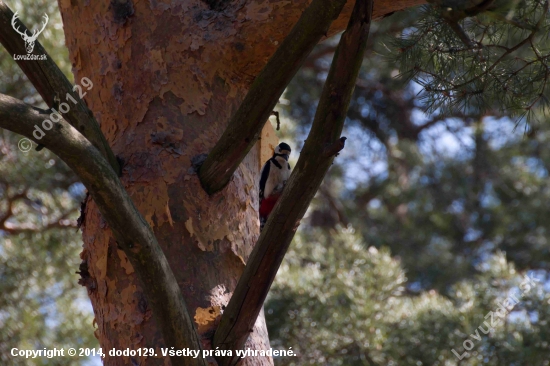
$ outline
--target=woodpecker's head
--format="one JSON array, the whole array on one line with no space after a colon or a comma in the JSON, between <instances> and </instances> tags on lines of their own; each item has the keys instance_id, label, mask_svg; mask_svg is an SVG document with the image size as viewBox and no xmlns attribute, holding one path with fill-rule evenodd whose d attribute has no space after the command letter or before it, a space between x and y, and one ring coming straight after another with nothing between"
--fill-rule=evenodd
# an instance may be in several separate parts
<instances>
[{"instance_id":1,"label":"woodpecker's head","mask_svg":"<svg viewBox=\"0 0 550 366\"><path fill-rule=\"evenodd\" d=\"M284 158L284 159L288 161L290 153L291 153L291 149L289 145L283 142L282 142L275 148L274 153L274 157L280 156Z\"/></svg>"}]
</instances>

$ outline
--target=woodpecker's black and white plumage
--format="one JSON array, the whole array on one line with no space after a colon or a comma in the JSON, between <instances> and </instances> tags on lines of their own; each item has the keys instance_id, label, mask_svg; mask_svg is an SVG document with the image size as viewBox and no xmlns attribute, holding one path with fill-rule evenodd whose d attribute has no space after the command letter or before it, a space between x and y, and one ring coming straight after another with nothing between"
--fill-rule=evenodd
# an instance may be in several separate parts
<instances>
[{"instance_id":1,"label":"woodpecker's black and white plumage","mask_svg":"<svg viewBox=\"0 0 550 366\"><path fill-rule=\"evenodd\" d=\"M290 146L285 143L280 143L275 149L273 156L265 163L261 171L260 185L259 193L260 207L259 211L260 217L260 230L263 229L269 215L273 209L277 201L281 195L286 182L290 176L291 170L288 160L291 150Z\"/></svg>"}]
</instances>

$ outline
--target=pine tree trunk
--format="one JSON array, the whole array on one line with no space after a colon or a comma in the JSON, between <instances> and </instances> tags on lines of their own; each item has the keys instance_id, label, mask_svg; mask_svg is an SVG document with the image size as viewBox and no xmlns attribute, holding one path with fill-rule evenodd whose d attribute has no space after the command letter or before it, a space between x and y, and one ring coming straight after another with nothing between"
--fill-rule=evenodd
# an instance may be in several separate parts
<instances>
[{"instance_id":1,"label":"pine tree trunk","mask_svg":"<svg viewBox=\"0 0 550 366\"><path fill-rule=\"evenodd\" d=\"M210 197L202 189L192 166L195 157L208 152L221 135L227 122L245 96L248 86L307 6L307 1L271 1L220 0L165 2L158 0L113 0L109 1L59 0L76 85L86 76L95 84L84 98L98 120L113 150L124 162L122 181L138 208L153 228L174 272L206 349L216 328L218 316L228 302L259 233L257 186L260 163L260 147L253 148L225 189ZM93 202L88 200L84 225L84 247L81 257L87 266L86 283L95 313L96 334L104 350L150 348L156 349L157 357L106 357L105 365L170 365L170 358L161 356L162 338L132 267L117 244ZM269 341L263 315L261 313L246 346L254 349L269 349ZM375 4L375 17L423 2L418 0L386 1ZM342 17L333 25L333 32L343 29L354 2L349 2ZM272 365L273 361L267 357L245 358L242 365Z\"/></svg>"}]
</instances>

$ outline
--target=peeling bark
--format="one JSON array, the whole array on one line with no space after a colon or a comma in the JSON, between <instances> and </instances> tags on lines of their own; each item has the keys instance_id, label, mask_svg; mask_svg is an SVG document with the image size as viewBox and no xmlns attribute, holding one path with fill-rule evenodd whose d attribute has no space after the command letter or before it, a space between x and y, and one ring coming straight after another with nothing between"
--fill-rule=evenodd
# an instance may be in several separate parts
<instances>
[{"instance_id":1,"label":"peeling bark","mask_svg":"<svg viewBox=\"0 0 550 366\"><path fill-rule=\"evenodd\" d=\"M208 153L222 135L228 121L240 105L252 81L284 38L307 5L308 1L215 1L211 3L198 0L174 2L157 0L129 1L132 8L121 11L115 1L59 0L68 49L76 78L89 77L95 85L85 98L114 152L125 161L122 181L138 209L152 227L175 275L205 348L209 348L212 336L218 324L219 314L228 303L259 234L257 181L260 168L260 145L253 148L223 190L209 197L202 189L191 161L198 155ZM90 294L97 324L96 334L103 349L156 348L159 355L164 343L132 266L118 248L94 202L89 202L85 210L83 259L87 262L88 277L98 285ZM170 365L169 357L108 357L105 365ZM269 349L269 342L263 316L261 313L245 346L254 349ZM376 3L374 17L423 2L419 0L382 1ZM348 2L341 18L334 22L329 34L343 30L354 3ZM273 361L265 356L241 360L241 365L272 365Z\"/></svg>"},{"instance_id":2,"label":"peeling bark","mask_svg":"<svg viewBox=\"0 0 550 366\"><path fill-rule=\"evenodd\" d=\"M223 134L208 155L204 163L198 172L201 183L207 193L212 194L221 190L225 187L244 158L260 136L261 131L284 90L315 46L327 32L332 23L339 15L347 0L313 0L300 17L298 21L255 79L236 113L232 117Z\"/></svg>"},{"instance_id":3,"label":"peeling bark","mask_svg":"<svg viewBox=\"0 0 550 366\"><path fill-rule=\"evenodd\" d=\"M39 139L33 136L33 129L42 123L46 111L31 107L16 99L0 94L0 127L23 135L30 139L41 142L64 161L77 175L88 190L102 215L109 224L117 246L122 249L134 268L150 304L155 318L167 347L178 349L201 349L200 341L175 277L163 252L151 228L137 209L115 173L98 151L84 136L62 119L52 125L50 131ZM181 358L171 354L171 358L173 366L204 366L207 362L202 358ZM94 282L89 272L83 271L84 276ZM90 269L86 260L86 266L83 270Z\"/></svg>"}]
</instances>

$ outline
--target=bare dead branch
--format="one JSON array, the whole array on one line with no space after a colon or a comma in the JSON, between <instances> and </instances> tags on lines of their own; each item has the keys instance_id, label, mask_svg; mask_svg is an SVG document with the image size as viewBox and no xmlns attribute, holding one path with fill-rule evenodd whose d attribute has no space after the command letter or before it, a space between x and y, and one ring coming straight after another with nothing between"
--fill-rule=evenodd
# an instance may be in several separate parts
<instances>
[{"instance_id":1,"label":"bare dead branch","mask_svg":"<svg viewBox=\"0 0 550 366\"><path fill-rule=\"evenodd\" d=\"M39 141L63 160L79 177L88 190L114 234L118 244L124 251L139 277L154 315L161 329L166 346L178 349L188 348L197 350L201 349L198 335L190 318L181 292L173 273L149 225L134 205L115 172L102 155L82 134L62 119ZM0 94L0 127L25 136L38 143L33 135L34 125L42 123L47 112L30 106L14 98ZM205 358L171 357L172 365L206 366Z\"/></svg>"},{"instance_id":2,"label":"bare dead branch","mask_svg":"<svg viewBox=\"0 0 550 366\"><path fill-rule=\"evenodd\" d=\"M73 86L51 58L39 42L35 41L34 49L30 54L37 55L46 55L46 60L15 60L19 66L50 108L54 106L54 99L57 94L63 101L67 100L66 96L70 95L77 104L70 103L70 109L64 116L67 121L83 135L102 153L116 173L120 176L121 170L117 160L92 113L81 98L73 90ZM14 14L4 2L0 0L0 42L11 56L16 55L27 54L24 42L21 38L20 33L27 34L27 28L21 22L17 31L13 29L11 22ZM43 119L48 118L44 115Z\"/></svg>"},{"instance_id":3,"label":"bare dead branch","mask_svg":"<svg viewBox=\"0 0 550 366\"><path fill-rule=\"evenodd\" d=\"M258 139L264 125L283 91L316 44L325 36L332 22L337 18L345 4L347 0L314 0L302 14L299 20L256 78L238 110L232 117L223 135L211 151L199 171L199 176L202 186L208 194L212 194L224 188L241 162Z\"/></svg>"},{"instance_id":4,"label":"bare dead branch","mask_svg":"<svg viewBox=\"0 0 550 366\"><path fill-rule=\"evenodd\" d=\"M270 287L299 224L334 159L333 155L329 157L324 156L325 147L339 143L347 111L366 47L372 14L373 0L357 0L346 31L342 35L321 96L311 130L296 166L278 203L272 212L251 255L229 303L222 317L213 341L213 346L228 350L242 349L262 307ZM220 366L234 365L238 361L238 357L221 357L217 359Z\"/></svg>"}]
</instances>

